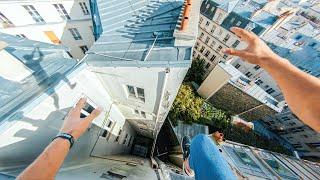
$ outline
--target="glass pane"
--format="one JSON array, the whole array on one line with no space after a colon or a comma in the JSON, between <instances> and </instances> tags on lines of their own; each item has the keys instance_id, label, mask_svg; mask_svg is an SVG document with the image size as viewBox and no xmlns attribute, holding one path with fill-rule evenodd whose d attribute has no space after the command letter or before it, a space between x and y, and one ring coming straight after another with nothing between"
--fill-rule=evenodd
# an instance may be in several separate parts
<instances>
[{"instance_id":1,"label":"glass pane","mask_svg":"<svg viewBox=\"0 0 320 180\"><path fill-rule=\"evenodd\" d=\"M127 85L128 93L129 91L129 96L131 96L135 97L135 91L133 86Z\"/></svg>"}]
</instances>

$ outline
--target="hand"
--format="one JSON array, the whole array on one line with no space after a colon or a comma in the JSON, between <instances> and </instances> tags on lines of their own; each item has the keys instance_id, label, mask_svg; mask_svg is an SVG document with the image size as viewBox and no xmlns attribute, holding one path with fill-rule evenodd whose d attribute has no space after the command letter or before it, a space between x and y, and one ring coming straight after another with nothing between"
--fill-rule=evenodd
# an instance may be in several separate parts
<instances>
[{"instance_id":1,"label":"hand","mask_svg":"<svg viewBox=\"0 0 320 180\"><path fill-rule=\"evenodd\" d=\"M81 98L77 103L75 107L71 109L69 113L65 119L61 129L60 132L71 134L75 139L75 140L79 138L87 129L91 123L101 112L100 108L94 110L90 115L85 118L80 118L81 109L85 106L86 102L86 98Z\"/></svg>"},{"instance_id":2,"label":"hand","mask_svg":"<svg viewBox=\"0 0 320 180\"><path fill-rule=\"evenodd\" d=\"M224 51L224 53L231 55L238 56L242 59L248 62L253 64L257 64L261 66L264 62L272 59L276 59L281 58L276 54L257 36L253 33L249 31L240 28L234 27L230 30L234 33L242 40L246 42L248 44L247 48L246 48L242 50L237 50L229 48Z\"/></svg>"}]
</instances>

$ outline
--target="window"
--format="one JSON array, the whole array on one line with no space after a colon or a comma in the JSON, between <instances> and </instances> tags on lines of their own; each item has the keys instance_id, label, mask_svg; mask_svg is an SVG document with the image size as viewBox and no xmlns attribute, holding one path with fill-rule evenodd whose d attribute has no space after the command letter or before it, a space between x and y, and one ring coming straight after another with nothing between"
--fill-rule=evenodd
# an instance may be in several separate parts
<instances>
[{"instance_id":1,"label":"window","mask_svg":"<svg viewBox=\"0 0 320 180\"><path fill-rule=\"evenodd\" d=\"M127 90L130 98L131 97L138 98L144 102L145 100L145 93L143 88L136 87L129 85L125 86L127 87Z\"/></svg>"},{"instance_id":2,"label":"window","mask_svg":"<svg viewBox=\"0 0 320 180\"><path fill-rule=\"evenodd\" d=\"M106 138L108 134L108 131L106 130L105 129L101 135L101 137L105 137Z\"/></svg>"},{"instance_id":3,"label":"window","mask_svg":"<svg viewBox=\"0 0 320 180\"><path fill-rule=\"evenodd\" d=\"M134 110L135 114L139 114L139 111L138 110Z\"/></svg>"},{"instance_id":4,"label":"window","mask_svg":"<svg viewBox=\"0 0 320 180\"><path fill-rule=\"evenodd\" d=\"M224 55L223 58L226 59L228 58L228 55Z\"/></svg>"},{"instance_id":5,"label":"window","mask_svg":"<svg viewBox=\"0 0 320 180\"><path fill-rule=\"evenodd\" d=\"M113 121L109 120L109 122L107 126L109 128L111 128L113 124Z\"/></svg>"},{"instance_id":6,"label":"window","mask_svg":"<svg viewBox=\"0 0 320 180\"><path fill-rule=\"evenodd\" d=\"M84 45L85 46L80 46L80 48L84 54L88 51L88 47Z\"/></svg>"},{"instance_id":7,"label":"window","mask_svg":"<svg viewBox=\"0 0 320 180\"><path fill-rule=\"evenodd\" d=\"M122 132L122 129L120 129L118 135L115 140L115 142L119 142L120 137Z\"/></svg>"},{"instance_id":8,"label":"window","mask_svg":"<svg viewBox=\"0 0 320 180\"><path fill-rule=\"evenodd\" d=\"M133 86L127 85L127 89L129 94L129 96L136 97L135 95L135 91Z\"/></svg>"},{"instance_id":9,"label":"window","mask_svg":"<svg viewBox=\"0 0 320 180\"><path fill-rule=\"evenodd\" d=\"M245 75L249 78L253 75L252 74L251 72L247 72Z\"/></svg>"},{"instance_id":10,"label":"window","mask_svg":"<svg viewBox=\"0 0 320 180\"><path fill-rule=\"evenodd\" d=\"M213 46L217 43L213 40L211 44L210 45L211 48L213 48Z\"/></svg>"},{"instance_id":11,"label":"window","mask_svg":"<svg viewBox=\"0 0 320 180\"><path fill-rule=\"evenodd\" d=\"M221 35L222 35L223 31L220 29L218 34Z\"/></svg>"},{"instance_id":12,"label":"window","mask_svg":"<svg viewBox=\"0 0 320 180\"><path fill-rule=\"evenodd\" d=\"M78 30L76 29L78 28L71 28L69 29L68 29L72 35L75 40L82 40L82 38Z\"/></svg>"},{"instance_id":13,"label":"window","mask_svg":"<svg viewBox=\"0 0 320 180\"><path fill-rule=\"evenodd\" d=\"M197 49L198 49L199 45L198 41L197 43L196 43L194 48Z\"/></svg>"},{"instance_id":14,"label":"window","mask_svg":"<svg viewBox=\"0 0 320 180\"><path fill-rule=\"evenodd\" d=\"M21 38L25 38L27 37L23 34L18 34L16 36Z\"/></svg>"},{"instance_id":15,"label":"window","mask_svg":"<svg viewBox=\"0 0 320 180\"><path fill-rule=\"evenodd\" d=\"M130 146L132 140L132 136L130 136L128 143L127 147L128 146Z\"/></svg>"},{"instance_id":16,"label":"window","mask_svg":"<svg viewBox=\"0 0 320 180\"><path fill-rule=\"evenodd\" d=\"M210 54L211 53L207 50L205 54L205 57L208 57Z\"/></svg>"},{"instance_id":17,"label":"window","mask_svg":"<svg viewBox=\"0 0 320 180\"><path fill-rule=\"evenodd\" d=\"M270 88L265 91L270 94L276 91L272 88Z\"/></svg>"},{"instance_id":18,"label":"window","mask_svg":"<svg viewBox=\"0 0 320 180\"><path fill-rule=\"evenodd\" d=\"M258 66L257 64L254 68L255 70L259 70L260 68L259 64Z\"/></svg>"},{"instance_id":19,"label":"window","mask_svg":"<svg viewBox=\"0 0 320 180\"><path fill-rule=\"evenodd\" d=\"M24 5L23 7L27 10L30 15L31 15L35 22L39 23L43 23L45 22L44 20L37 11L34 7L33 5Z\"/></svg>"},{"instance_id":20,"label":"window","mask_svg":"<svg viewBox=\"0 0 320 180\"><path fill-rule=\"evenodd\" d=\"M0 21L2 24L4 28L13 26L13 23L4 15L0 12Z\"/></svg>"},{"instance_id":21,"label":"window","mask_svg":"<svg viewBox=\"0 0 320 180\"><path fill-rule=\"evenodd\" d=\"M232 47L235 48L239 45L240 41L238 40L237 40L233 43Z\"/></svg>"},{"instance_id":22,"label":"window","mask_svg":"<svg viewBox=\"0 0 320 180\"><path fill-rule=\"evenodd\" d=\"M297 35L299 36L295 36L297 37L294 39L299 40L302 38L302 35Z\"/></svg>"},{"instance_id":23,"label":"window","mask_svg":"<svg viewBox=\"0 0 320 180\"><path fill-rule=\"evenodd\" d=\"M62 19L66 20L66 19L70 20L71 19L67 12L62 4L53 4L53 5L56 9Z\"/></svg>"},{"instance_id":24,"label":"window","mask_svg":"<svg viewBox=\"0 0 320 180\"><path fill-rule=\"evenodd\" d=\"M85 2L79 2L79 4L84 14L85 15L89 15L90 14L86 4Z\"/></svg>"},{"instance_id":25,"label":"window","mask_svg":"<svg viewBox=\"0 0 320 180\"><path fill-rule=\"evenodd\" d=\"M203 20L203 18L201 16L199 22L201 24Z\"/></svg>"},{"instance_id":26,"label":"window","mask_svg":"<svg viewBox=\"0 0 320 180\"><path fill-rule=\"evenodd\" d=\"M200 38L201 39L204 35L204 33L201 33Z\"/></svg>"},{"instance_id":27,"label":"window","mask_svg":"<svg viewBox=\"0 0 320 180\"><path fill-rule=\"evenodd\" d=\"M93 102L89 99L88 99L84 107L81 109L80 118L85 118L90 115L95 108L96 107Z\"/></svg>"},{"instance_id":28,"label":"window","mask_svg":"<svg viewBox=\"0 0 320 180\"><path fill-rule=\"evenodd\" d=\"M128 137L128 134L126 134L124 139L123 144L127 144L126 143Z\"/></svg>"},{"instance_id":29,"label":"window","mask_svg":"<svg viewBox=\"0 0 320 180\"><path fill-rule=\"evenodd\" d=\"M239 20L236 24L236 26L240 26L242 22L240 21Z\"/></svg>"},{"instance_id":30,"label":"window","mask_svg":"<svg viewBox=\"0 0 320 180\"><path fill-rule=\"evenodd\" d=\"M200 59L200 54L198 54L197 57L197 59Z\"/></svg>"},{"instance_id":31,"label":"window","mask_svg":"<svg viewBox=\"0 0 320 180\"><path fill-rule=\"evenodd\" d=\"M144 118L146 118L146 113L143 111L141 111L141 116Z\"/></svg>"},{"instance_id":32,"label":"window","mask_svg":"<svg viewBox=\"0 0 320 180\"><path fill-rule=\"evenodd\" d=\"M235 20L234 16L230 21L230 24L233 24Z\"/></svg>"},{"instance_id":33,"label":"window","mask_svg":"<svg viewBox=\"0 0 320 180\"><path fill-rule=\"evenodd\" d=\"M264 87L265 89L269 88L269 85L265 85Z\"/></svg>"},{"instance_id":34,"label":"window","mask_svg":"<svg viewBox=\"0 0 320 180\"><path fill-rule=\"evenodd\" d=\"M230 36L231 35L227 34L223 41L223 42L227 42L230 38Z\"/></svg>"},{"instance_id":35,"label":"window","mask_svg":"<svg viewBox=\"0 0 320 180\"><path fill-rule=\"evenodd\" d=\"M203 45L200 50L200 54L201 52L202 54L205 49L205 47Z\"/></svg>"},{"instance_id":36,"label":"window","mask_svg":"<svg viewBox=\"0 0 320 180\"><path fill-rule=\"evenodd\" d=\"M143 101L145 101L145 96L144 89L137 87L138 98L142 100Z\"/></svg>"},{"instance_id":37,"label":"window","mask_svg":"<svg viewBox=\"0 0 320 180\"><path fill-rule=\"evenodd\" d=\"M263 81L259 79L255 82L258 86L259 85L263 84Z\"/></svg>"},{"instance_id":38,"label":"window","mask_svg":"<svg viewBox=\"0 0 320 180\"><path fill-rule=\"evenodd\" d=\"M210 37L207 37L205 41L205 42L207 45L210 39Z\"/></svg>"},{"instance_id":39,"label":"window","mask_svg":"<svg viewBox=\"0 0 320 180\"><path fill-rule=\"evenodd\" d=\"M236 64L235 67L237 69L241 67L241 65L240 64Z\"/></svg>"},{"instance_id":40,"label":"window","mask_svg":"<svg viewBox=\"0 0 320 180\"><path fill-rule=\"evenodd\" d=\"M315 47L317 43L315 42L313 42L308 45L311 47Z\"/></svg>"},{"instance_id":41,"label":"window","mask_svg":"<svg viewBox=\"0 0 320 180\"><path fill-rule=\"evenodd\" d=\"M214 33L214 32L216 28L216 26L213 26L210 32L213 33Z\"/></svg>"},{"instance_id":42,"label":"window","mask_svg":"<svg viewBox=\"0 0 320 180\"><path fill-rule=\"evenodd\" d=\"M217 18L217 22L219 22L220 21L222 17L222 13L219 13Z\"/></svg>"},{"instance_id":43,"label":"window","mask_svg":"<svg viewBox=\"0 0 320 180\"><path fill-rule=\"evenodd\" d=\"M217 51L220 52L222 48L222 46L218 46Z\"/></svg>"},{"instance_id":44,"label":"window","mask_svg":"<svg viewBox=\"0 0 320 180\"><path fill-rule=\"evenodd\" d=\"M213 54L210 60L212 62L215 60L216 56L214 55Z\"/></svg>"},{"instance_id":45,"label":"window","mask_svg":"<svg viewBox=\"0 0 320 180\"><path fill-rule=\"evenodd\" d=\"M289 125L292 126L297 124L294 122L290 122Z\"/></svg>"},{"instance_id":46,"label":"window","mask_svg":"<svg viewBox=\"0 0 320 180\"><path fill-rule=\"evenodd\" d=\"M205 67L207 70L210 66L210 63L207 63Z\"/></svg>"}]
</instances>

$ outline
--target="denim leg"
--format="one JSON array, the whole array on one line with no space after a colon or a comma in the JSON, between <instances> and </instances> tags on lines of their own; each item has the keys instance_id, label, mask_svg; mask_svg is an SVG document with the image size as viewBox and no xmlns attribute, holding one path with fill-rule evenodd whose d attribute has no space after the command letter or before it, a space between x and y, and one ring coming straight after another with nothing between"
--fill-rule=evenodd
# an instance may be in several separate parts
<instances>
[{"instance_id":1,"label":"denim leg","mask_svg":"<svg viewBox=\"0 0 320 180\"><path fill-rule=\"evenodd\" d=\"M224 158L218 148L210 138L207 135L201 134L196 136L192 140L190 150L189 165L194 171L196 180L236 180L236 178L225 159Z\"/></svg>"}]
</instances>

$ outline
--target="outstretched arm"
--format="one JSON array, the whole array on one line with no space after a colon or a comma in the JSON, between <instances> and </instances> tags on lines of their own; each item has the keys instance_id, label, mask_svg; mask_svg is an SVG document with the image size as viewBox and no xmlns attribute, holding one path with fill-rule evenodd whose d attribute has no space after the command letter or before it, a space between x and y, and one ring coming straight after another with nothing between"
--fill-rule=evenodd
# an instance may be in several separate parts
<instances>
[{"instance_id":1,"label":"outstretched arm","mask_svg":"<svg viewBox=\"0 0 320 180\"><path fill-rule=\"evenodd\" d=\"M36 160L23 171L17 178L18 179L28 180L29 179L54 179L66 156L69 151L70 145L69 141L61 138L56 138L39 156ZM69 113L65 120L60 132L71 134L75 139L75 140L79 138L86 130L89 126L92 121L100 114L100 109L95 109L88 117L81 119L80 116L80 112L86 103L86 99L82 97L77 104Z\"/></svg>"},{"instance_id":2,"label":"outstretched arm","mask_svg":"<svg viewBox=\"0 0 320 180\"><path fill-rule=\"evenodd\" d=\"M257 36L252 32L239 28L232 28L231 30L242 40L248 44L247 48L243 50L228 49L224 50L226 54L235 55L250 63L259 65L267 71L275 79L283 93L286 101L293 112L306 124L318 132L320 131L320 79L312 76L300 70L293 65L286 59L282 58L276 54Z\"/></svg>"}]
</instances>

